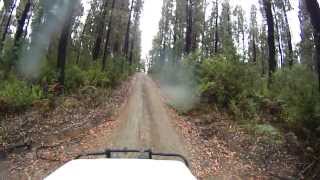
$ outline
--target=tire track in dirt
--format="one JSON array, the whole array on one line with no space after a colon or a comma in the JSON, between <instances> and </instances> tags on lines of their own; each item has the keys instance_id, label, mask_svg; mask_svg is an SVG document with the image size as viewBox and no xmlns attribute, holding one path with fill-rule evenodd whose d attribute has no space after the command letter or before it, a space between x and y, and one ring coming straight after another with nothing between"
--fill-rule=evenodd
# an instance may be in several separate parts
<instances>
[{"instance_id":1,"label":"tire track in dirt","mask_svg":"<svg viewBox=\"0 0 320 180\"><path fill-rule=\"evenodd\" d=\"M127 105L123 112L122 112L117 120L121 122L120 127L114 130L114 131L110 145L111 148L120 148L138 149L142 150L147 149L151 149L156 152L178 153L188 157L187 151L183 141L177 133L175 128L171 122L170 117L167 113L165 105L162 101L159 89L153 81L145 74L140 73L137 74L132 93L130 97Z\"/></svg>"}]
</instances>

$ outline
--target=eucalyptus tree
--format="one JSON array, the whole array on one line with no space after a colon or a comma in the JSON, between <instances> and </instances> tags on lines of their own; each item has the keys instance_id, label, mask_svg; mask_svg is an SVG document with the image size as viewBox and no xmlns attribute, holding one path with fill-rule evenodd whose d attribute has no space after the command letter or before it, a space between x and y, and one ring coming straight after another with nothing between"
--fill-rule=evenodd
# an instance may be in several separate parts
<instances>
[{"instance_id":1,"label":"eucalyptus tree","mask_svg":"<svg viewBox=\"0 0 320 180\"><path fill-rule=\"evenodd\" d=\"M116 0L112 0L112 3L108 23L107 29L108 28L106 35L106 39L105 40L103 56L102 61L102 70L105 70L106 62L108 55L110 52L108 48L109 48L109 43L112 30L113 22L114 15L113 17L115 6Z\"/></svg>"},{"instance_id":2,"label":"eucalyptus tree","mask_svg":"<svg viewBox=\"0 0 320 180\"><path fill-rule=\"evenodd\" d=\"M236 53L236 49L234 45L233 38L233 34L231 18L231 8L229 0L224 0L221 5L222 7L221 13L220 15L219 34L221 42L220 45L221 53L227 54L230 55L235 55Z\"/></svg>"},{"instance_id":3,"label":"eucalyptus tree","mask_svg":"<svg viewBox=\"0 0 320 180\"><path fill-rule=\"evenodd\" d=\"M129 13L128 18L126 33L125 38L123 50L124 55L128 60L129 53L128 55L129 51L129 47L130 35L131 26L132 22L131 18L132 20L132 15L134 6L136 2L135 0L131 0Z\"/></svg>"},{"instance_id":4,"label":"eucalyptus tree","mask_svg":"<svg viewBox=\"0 0 320 180\"><path fill-rule=\"evenodd\" d=\"M263 0L263 5L265 9L266 18L268 29L268 40L269 58L269 74L268 72L269 80L269 87L272 81L272 76L273 74L276 70L277 64L275 56L275 38L274 33L275 35L274 28L274 21L272 9L272 5L271 0Z\"/></svg>"},{"instance_id":5,"label":"eucalyptus tree","mask_svg":"<svg viewBox=\"0 0 320 180\"><path fill-rule=\"evenodd\" d=\"M320 18L319 20L320 14L320 9L319 4L317 0L305 0L306 6L310 15L311 23L313 27L314 45L315 43L316 51L316 62L317 66L318 78L319 92L320 90Z\"/></svg>"},{"instance_id":6,"label":"eucalyptus tree","mask_svg":"<svg viewBox=\"0 0 320 180\"><path fill-rule=\"evenodd\" d=\"M140 51L141 47L140 48L141 40L140 42L141 37L141 33L139 29L140 23L140 19L142 10L143 2L142 0L137 0L133 11L134 11L133 17L134 17L132 30L131 35L132 33L131 45L130 43L129 61L130 65L137 64L140 59L141 53L140 55Z\"/></svg>"},{"instance_id":7,"label":"eucalyptus tree","mask_svg":"<svg viewBox=\"0 0 320 180\"><path fill-rule=\"evenodd\" d=\"M248 51L249 59L250 62L255 63L257 62L257 58L258 46L257 48L258 40L258 30L259 32L257 21L257 7L254 5L251 6L250 16L249 33L249 47Z\"/></svg>"},{"instance_id":8,"label":"eucalyptus tree","mask_svg":"<svg viewBox=\"0 0 320 180\"><path fill-rule=\"evenodd\" d=\"M315 48L313 42L314 41L313 32L310 16L308 11L307 8L305 0L299 0L299 14L300 28L301 34L300 32L301 41L299 44L300 51L299 49L300 59L301 63L306 64L310 69L315 70Z\"/></svg>"},{"instance_id":9,"label":"eucalyptus tree","mask_svg":"<svg viewBox=\"0 0 320 180\"><path fill-rule=\"evenodd\" d=\"M65 77L65 67L66 63L67 51L69 40L71 37L71 30L74 19L74 13L79 6L78 7L79 0L70 0L64 4L66 7L66 16L62 27L60 36L59 41L58 53L57 58L58 82L62 85L64 85Z\"/></svg>"},{"instance_id":10,"label":"eucalyptus tree","mask_svg":"<svg viewBox=\"0 0 320 180\"><path fill-rule=\"evenodd\" d=\"M18 0L9 1L11 0L7 1L4 1L4 5L6 13L5 12L5 17L7 18L3 18L3 30L0 41L0 50L1 52L4 45L7 35L9 31L10 26L13 14L13 13L16 8Z\"/></svg>"},{"instance_id":11,"label":"eucalyptus tree","mask_svg":"<svg viewBox=\"0 0 320 180\"><path fill-rule=\"evenodd\" d=\"M285 39L286 40L287 48L286 48L288 53L286 59L287 59L287 63L290 67L292 66L294 62L293 51L292 38L291 31L288 18L287 12L292 9L291 5L289 0L281 0L275 2L278 7L282 10L283 20L284 20L282 24L283 24L284 28L282 28L284 32L285 35L283 39Z\"/></svg>"},{"instance_id":12,"label":"eucalyptus tree","mask_svg":"<svg viewBox=\"0 0 320 180\"><path fill-rule=\"evenodd\" d=\"M233 32L235 40L236 38L237 45L238 50L242 50L242 54L243 60L244 61L246 57L246 50L245 39L246 27L245 13L242 7L238 5L239 6L236 6L233 12L233 16L235 16L235 23L234 21L233 26L234 31Z\"/></svg>"},{"instance_id":13,"label":"eucalyptus tree","mask_svg":"<svg viewBox=\"0 0 320 180\"><path fill-rule=\"evenodd\" d=\"M103 4L100 8L100 12L98 17L96 18L98 19L97 22L96 39L95 40L92 52L92 58L94 61L97 60L100 54L101 49L101 45L103 40L105 29L106 22L106 18L108 10L108 6L109 0L104 0Z\"/></svg>"}]
</instances>

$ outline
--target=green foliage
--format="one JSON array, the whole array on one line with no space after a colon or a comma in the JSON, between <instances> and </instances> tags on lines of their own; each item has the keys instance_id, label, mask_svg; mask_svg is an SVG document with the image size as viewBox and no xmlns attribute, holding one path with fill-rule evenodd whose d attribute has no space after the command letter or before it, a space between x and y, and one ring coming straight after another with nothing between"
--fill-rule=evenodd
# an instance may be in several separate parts
<instances>
[{"instance_id":1,"label":"green foliage","mask_svg":"<svg viewBox=\"0 0 320 180\"><path fill-rule=\"evenodd\" d=\"M202 97L210 103L215 103L230 110L237 120L257 123L259 116L272 116L279 120L285 120L288 125L294 128L305 127L313 131L320 126L320 95L317 89L316 77L306 66L299 64L291 68L285 68L278 70L274 75L273 82L268 90L266 80L262 77L255 66L247 63L243 63L229 59L223 56L216 56L202 62L200 75L201 81L199 88Z\"/></svg>"},{"instance_id":2,"label":"green foliage","mask_svg":"<svg viewBox=\"0 0 320 180\"><path fill-rule=\"evenodd\" d=\"M85 72L76 65L70 65L70 66L66 68L66 70L65 77L66 75L65 82L65 88L68 90L74 90L76 88L83 86L85 84L86 74Z\"/></svg>"},{"instance_id":3,"label":"green foliage","mask_svg":"<svg viewBox=\"0 0 320 180\"><path fill-rule=\"evenodd\" d=\"M271 87L271 95L275 98L282 103L288 117L288 121L298 126L303 125L310 129L314 129L320 126L320 95L317 88L318 87L316 77L305 65L295 65L292 69L285 68L276 72L274 75L274 79L273 83Z\"/></svg>"},{"instance_id":4,"label":"green foliage","mask_svg":"<svg viewBox=\"0 0 320 180\"><path fill-rule=\"evenodd\" d=\"M100 70L102 69L98 66L93 66L93 67L89 69L86 73L86 84L89 85L97 87L101 87L105 88L110 87L110 80L109 80L107 72L103 71Z\"/></svg>"},{"instance_id":5,"label":"green foliage","mask_svg":"<svg viewBox=\"0 0 320 180\"><path fill-rule=\"evenodd\" d=\"M4 105L8 105L9 107L4 107L10 109L13 108L22 108L30 105L36 100L40 100L43 96L43 92L40 86L34 85L29 85L25 82L24 81L20 81L14 78L10 78L12 79L6 81L1 84L0 89L0 98L3 104Z\"/></svg>"},{"instance_id":6,"label":"green foliage","mask_svg":"<svg viewBox=\"0 0 320 180\"><path fill-rule=\"evenodd\" d=\"M201 66L201 79L200 90L201 94L208 98L209 101L213 101L225 107L226 107L232 104L241 104L241 100L253 97L259 96L264 90L264 81L261 77L258 72L253 66L249 64L243 63L229 59L223 56L215 56L215 57L205 60Z\"/></svg>"}]
</instances>

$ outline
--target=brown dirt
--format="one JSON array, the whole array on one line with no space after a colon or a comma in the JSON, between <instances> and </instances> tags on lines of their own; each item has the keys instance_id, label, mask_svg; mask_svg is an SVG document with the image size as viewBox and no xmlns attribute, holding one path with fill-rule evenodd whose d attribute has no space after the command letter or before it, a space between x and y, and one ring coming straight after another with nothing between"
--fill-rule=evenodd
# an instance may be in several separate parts
<instances>
[{"instance_id":1,"label":"brown dirt","mask_svg":"<svg viewBox=\"0 0 320 180\"><path fill-rule=\"evenodd\" d=\"M105 91L87 94L76 94L71 97L65 97L57 100L58 104L54 110L50 110L43 106L37 106L24 113L8 116L5 120L5 127L9 130L7 140L8 144L6 145L7 149L15 144L21 144L21 142L27 142L31 145L30 149L23 148L18 148L9 153L6 160L0 160L0 179L42 179L55 169L82 153L103 150L107 147L108 142L107 138L118 124L115 120L121 110L126 103L131 90L133 80L128 80L116 89L110 94Z\"/></svg>"},{"instance_id":2,"label":"brown dirt","mask_svg":"<svg viewBox=\"0 0 320 180\"><path fill-rule=\"evenodd\" d=\"M98 123L91 127L86 126L79 131L74 131L69 135L47 141L47 136L43 136L40 142L45 142L29 151L10 154L7 161L0 163L0 168L5 171L10 179L41 179L57 168L77 155L86 152L102 151L107 148L121 148L150 149L159 152L179 153L188 158L191 163L192 173L201 179L277 179L270 174L288 177L295 175L298 171L297 165L299 162L296 156L290 155L283 146L269 145L263 137L253 137L235 124L225 115L217 111L195 112L182 117L170 107L166 106L166 100L153 80L144 74L139 73L134 76L130 82L124 84L112 97L120 99L114 106L107 106L110 102L103 103L94 108L91 116L87 113L88 109L83 109L86 113L80 112L78 119L89 119L101 114L97 119ZM79 108L75 106L74 113L54 113L48 117L54 118L64 116L65 122L74 120ZM110 117L110 110L113 110L113 116Z\"/></svg>"},{"instance_id":3,"label":"brown dirt","mask_svg":"<svg viewBox=\"0 0 320 180\"><path fill-rule=\"evenodd\" d=\"M186 115L181 116L173 109L169 109L171 115L176 121L177 126L187 143L189 149L192 155L193 170L199 179L297 179L292 177L297 177L303 179L299 174L301 171L301 160L297 154L289 152L289 148L286 143L276 144L270 140L269 136L258 135L254 136L234 122L226 113L222 113L216 109L212 108L202 111L195 110Z\"/></svg>"}]
</instances>

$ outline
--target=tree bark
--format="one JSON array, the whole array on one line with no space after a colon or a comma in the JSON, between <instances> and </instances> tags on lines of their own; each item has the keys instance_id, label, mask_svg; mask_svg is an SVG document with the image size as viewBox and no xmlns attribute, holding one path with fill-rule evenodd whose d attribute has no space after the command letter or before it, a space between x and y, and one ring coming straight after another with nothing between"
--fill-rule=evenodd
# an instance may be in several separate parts
<instances>
[{"instance_id":1,"label":"tree bark","mask_svg":"<svg viewBox=\"0 0 320 180\"><path fill-rule=\"evenodd\" d=\"M215 46L214 44L215 54L219 53L218 52L218 48L219 36L218 23L219 9L218 0L216 0L216 15L215 19L216 17L215 22Z\"/></svg>"},{"instance_id":2,"label":"tree bark","mask_svg":"<svg viewBox=\"0 0 320 180\"><path fill-rule=\"evenodd\" d=\"M130 11L129 12L129 16L128 20L126 33L124 45L124 54L127 59L128 57L129 47L130 31L131 23L132 13L135 1L136 0L132 0L131 3Z\"/></svg>"},{"instance_id":3,"label":"tree bark","mask_svg":"<svg viewBox=\"0 0 320 180\"><path fill-rule=\"evenodd\" d=\"M192 0L187 0L186 7L187 22L186 39L185 49L185 53L188 54L191 52L192 40L192 27L193 29L192 25L193 21L192 23L192 14L193 16L192 7L192 2L193 4Z\"/></svg>"},{"instance_id":4,"label":"tree bark","mask_svg":"<svg viewBox=\"0 0 320 180\"><path fill-rule=\"evenodd\" d=\"M70 2L69 3L68 7L69 5L67 16L63 25L62 31L59 39L58 56L57 62L58 78L59 84L62 86L64 86L65 78L65 68L67 52L68 43L70 38L71 33L71 29L73 22L73 13L75 9L73 6L75 1L76 3L77 1L78 0L74 0Z\"/></svg>"},{"instance_id":5,"label":"tree bark","mask_svg":"<svg viewBox=\"0 0 320 180\"><path fill-rule=\"evenodd\" d=\"M99 18L100 18L97 31L97 37L95 41L93 50L92 55L92 57L93 61L97 60L99 56L101 49L101 44L103 39L103 35L105 27L105 21L107 12L108 4L108 0L105 0L104 3L103 8L101 14Z\"/></svg>"},{"instance_id":6,"label":"tree bark","mask_svg":"<svg viewBox=\"0 0 320 180\"><path fill-rule=\"evenodd\" d=\"M102 62L102 70L105 70L106 62L107 58L109 51L108 53L108 49L110 38L111 33L112 29L113 12L115 7L115 0L113 0L112 3L111 11L109 21L107 33L104 47L104 52Z\"/></svg>"},{"instance_id":7,"label":"tree bark","mask_svg":"<svg viewBox=\"0 0 320 180\"><path fill-rule=\"evenodd\" d=\"M203 9L204 13L203 14L203 22L202 27L203 25L202 36L202 48L204 52L205 57L209 56L208 55L208 52L207 45L205 41L205 34L207 27L206 18L207 4L206 6L207 2L208 1L204 0L203 5Z\"/></svg>"},{"instance_id":8,"label":"tree bark","mask_svg":"<svg viewBox=\"0 0 320 180\"><path fill-rule=\"evenodd\" d=\"M293 48L292 41L291 32L288 20L287 13L284 2L284 0L281 0L281 4L284 15L286 25L287 29L287 39L288 47L289 55L288 59L289 63L289 65L291 68L294 62L293 61Z\"/></svg>"},{"instance_id":9,"label":"tree bark","mask_svg":"<svg viewBox=\"0 0 320 180\"><path fill-rule=\"evenodd\" d=\"M256 40L255 33L253 33L252 45L253 47L253 62L256 63L257 61L257 52L256 46L256 42L255 38Z\"/></svg>"},{"instance_id":10,"label":"tree bark","mask_svg":"<svg viewBox=\"0 0 320 180\"><path fill-rule=\"evenodd\" d=\"M80 60L81 51L82 51L83 38L85 33L85 31L87 27L87 23L85 23L83 29L79 38L79 46L77 50L77 53L76 64L79 64Z\"/></svg>"},{"instance_id":11,"label":"tree bark","mask_svg":"<svg viewBox=\"0 0 320 180\"><path fill-rule=\"evenodd\" d=\"M28 34L28 29L31 22L33 8L32 5L33 6L31 1L31 5L29 12L29 16L28 14L26 26L25 28L23 37L26 38Z\"/></svg>"},{"instance_id":12,"label":"tree bark","mask_svg":"<svg viewBox=\"0 0 320 180\"><path fill-rule=\"evenodd\" d=\"M18 22L17 29L15 35L14 42L14 46L17 47L22 36L24 31L24 27L27 19L28 18L28 14L31 8L31 0L28 0L26 4L23 12Z\"/></svg>"},{"instance_id":13,"label":"tree bark","mask_svg":"<svg viewBox=\"0 0 320 180\"><path fill-rule=\"evenodd\" d=\"M10 61L8 71L9 69L9 73L10 72L13 66L14 66L18 59L18 52L20 48L21 43L20 40L23 35L24 29L25 24L28 17L28 14L31 8L31 0L28 0L23 11L21 16L19 20L18 19L17 29L14 38L14 47L12 53L13 51L13 57Z\"/></svg>"},{"instance_id":14,"label":"tree bark","mask_svg":"<svg viewBox=\"0 0 320 180\"><path fill-rule=\"evenodd\" d=\"M314 32L314 38L316 49L316 57L317 67L319 91L320 91L320 17L320 8L318 3L317 0L305 0L306 5L309 13L310 13L311 21L312 24L314 29L313 34Z\"/></svg>"},{"instance_id":15,"label":"tree bark","mask_svg":"<svg viewBox=\"0 0 320 180\"><path fill-rule=\"evenodd\" d=\"M3 32L0 44L0 50L1 52L4 45L4 41L5 43L6 37L8 32L12 17L14 9L16 8L17 0L15 0L10 10L10 14L7 20L4 30L4 32Z\"/></svg>"},{"instance_id":16,"label":"tree bark","mask_svg":"<svg viewBox=\"0 0 320 180\"><path fill-rule=\"evenodd\" d=\"M269 79L268 83L269 87L270 87L272 80L272 76L276 69L277 63L276 64L275 53L275 48L274 29L274 22L273 17L272 8L270 0L263 0L265 10L267 19L268 31L268 38L269 56Z\"/></svg>"},{"instance_id":17,"label":"tree bark","mask_svg":"<svg viewBox=\"0 0 320 180\"><path fill-rule=\"evenodd\" d=\"M277 16L275 14L274 18L275 22L275 26L277 35L278 47L279 51L280 59L281 64L283 64L284 60L283 62L283 51L282 49L280 36L281 36L280 34L278 20ZM274 3L273 5L272 3L272 8L274 13L276 12L275 9Z\"/></svg>"}]
</instances>

